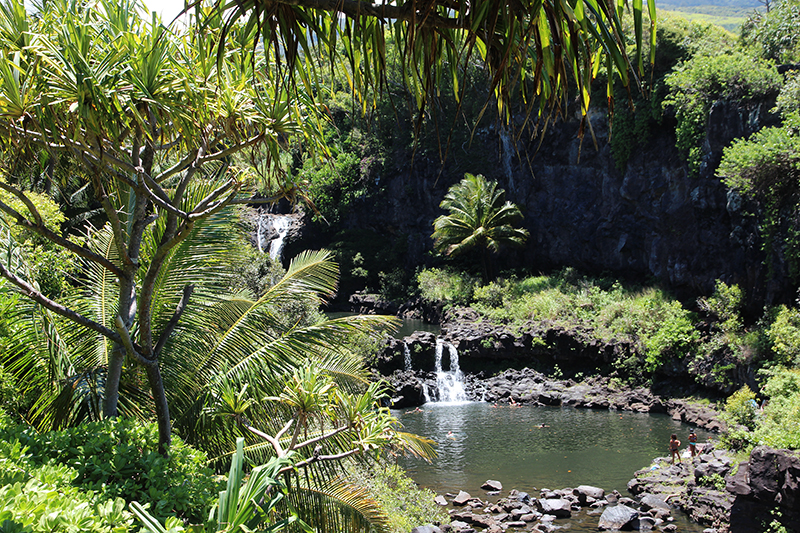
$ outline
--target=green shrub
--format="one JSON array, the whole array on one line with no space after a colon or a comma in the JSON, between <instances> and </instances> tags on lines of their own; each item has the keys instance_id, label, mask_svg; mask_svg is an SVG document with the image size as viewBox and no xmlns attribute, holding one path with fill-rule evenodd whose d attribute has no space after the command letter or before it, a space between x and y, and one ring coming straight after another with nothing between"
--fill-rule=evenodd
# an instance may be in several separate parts
<instances>
[{"instance_id":1,"label":"green shrub","mask_svg":"<svg viewBox=\"0 0 800 533\"><path fill-rule=\"evenodd\" d=\"M697 302L699 307L718 322L720 330L726 333L734 333L742 330L742 319L740 315L743 299L743 294L738 285L728 285L724 282L720 280L716 280L715 289L711 296L707 298L699 298Z\"/></svg>"},{"instance_id":2,"label":"green shrub","mask_svg":"<svg viewBox=\"0 0 800 533\"><path fill-rule=\"evenodd\" d=\"M380 503L389 517L390 530L394 533L405 533L420 525L434 523L449 523L449 516L434 501L435 495L432 491L417 487L413 480L407 476L404 470L395 465L387 465L386 468L376 468L368 472L362 468L354 467L350 474L358 484L366 487L371 497Z\"/></svg>"},{"instance_id":3,"label":"green shrub","mask_svg":"<svg viewBox=\"0 0 800 533\"><path fill-rule=\"evenodd\" d=\"M422 297L431 302L439 302L452 305L468 305L472 300L474 291L478 283L478 279L466 273L445 269L432 268L423 270L417 275L417 279Z\"/></svg>"},{"instance_id":4,"label":"green shrub","mask_svg":"<svg viewBox=\"0 0 800 533\"><path fill-rule=\"evenodd\" d=\"M744 386L729 397L726 402L724 411L722 415L725 420L731 423L740 425L751 430L755 428L756 417L758 409L755 400L755 394L748 386Z\"/></svg>"},{"instance_id":5,"label":"green shrub","mask_svg":"<svg viewBox=\"0 0 800 533\"><path fill-rule=\"evenodd\" d=\"M508 284L509 283L497 280L483 286L476 287L474 291L474 302L479 306L486 306L491 308L495 308L503 306L505 296L508 291Z\"/></svg>"},{"instance_id":6,"label":"green shrub","mask_svg":"<svg viewBox=\"0 0 800 533\"><path fill-rule=\"evenodd\" d=\"M759 424L754 433L754 442L778 448L800 449L800 369L789 369L782 367L777 367L761 372L769 377L762 390L767 400L763 413L758 420Z\"/></svg>"},{"instance_id":7,"label":"green shrub","mask_svg":"<svg viewBox=\"0 0 800 533\"><path fill-rule=\"evenodd\" d=\"M792 366L800 366L800 311L781 305L778 311L775 319L767 331L767 335L778 362L784 364Z\"/></svg>"},{"instance_id":8,"label":"green shrub","mask_svg":"<svg viewBox=\"0 0 800 533\"><path fill-rule=\"evenodd\" d=\"M737 140L725 148L717 174L725 184L746 198L756 200L759 205L760 225L767 266L772 271L774 262L773 251L777 249L786 259L790 276L797 280L800 275L800 231L797 226L800 219L800 197L797 186L800 175L800 137L798 133L800 118L796 107L800 104L797 94L782 93L787 99L780 101L783 108L789 111L784 115L784 126L764 128L747 139ZM797 79L793 78L796 91Z\"/></svg>"},{"instance_id":9,"label":"green shrub","mask_svg":"<svg viewBox=\"0 0 800 533\"><path fill-rule=\"evenodd\" d=\"M771 63L754 58L740 51L713 56L697 55L682 65L665 79L671 93L664 99L664 105L674 105L678 123L676 131L677 146L686 156L690 168L695 174L699 169L701 158L701 144L705 134L709 110L714 101L725 99L746 100L764 96L778 91L782 81L777 71Z\"/></svg>"},{"instance_id":10,"label":"green shrub","mask_svg":"<svg viewBox=\"0 0 800 533\"><path fill-rule=\"evenodd\" d=\"M753 48L761 57L783 63L790 63L800 61L800 35L797 30L800 23L800 3L796 0L783 0L773 4L773 8L765 13L755 11L742 26L741 35L743 44Z\"/></svg>"},{"instance_id":11,"label":"green shrub","mask_svg":"<svg viewBox=\"0 0 800 533\"><path fill-rule=\"evenodd\" d=\"M70 468L74 474L73 485L87 491L94 491L102 501L123 497L128 502L136 500L150 504L150 512L160 518L176 516L192 523L202 523L220 487L206 463L206 455L187 446L178 438L174 436L169 458L165 458L157 452L158 438L156 425L127 419L113 419L84 424L77 427L41 434L23 426L15 426L2 430L1 439L11 442L18 441L28 452L33 466L53 465Z\"/></svg>"},{"instance_id":12,"label":"green shrub","mask_svg":"<svg viewBox=\"0 0 800 533\"><path fill-rule=\"evenodd\" d=\"M673 301L661 306L659 316L655 317L657 324L656 330L645 338L644 342L646 353L646 360L649 371L653 372L666 363L669 357L681 358L695 350L695 346L699 338L699 333L694 326L689 312L682 307L679 302Z\"/></svg>"},{"instance_id":13,"label":"green shrub","mask_svg":"<svg viewBox=\"0 0 800 533\"><path fill-rule=\"evenodd\" d=\"M41 464L17 439L8 441L0 440L0 531L26 533L63 531L121 533L134 530L132 515L126 511L126 502L120 498L107 498L93 491L82 490L72 485L72 480L78 475L74 469L62 464ZM0 415L0 423L6 424L11 422Z\"/></svg>"}]
</instances>

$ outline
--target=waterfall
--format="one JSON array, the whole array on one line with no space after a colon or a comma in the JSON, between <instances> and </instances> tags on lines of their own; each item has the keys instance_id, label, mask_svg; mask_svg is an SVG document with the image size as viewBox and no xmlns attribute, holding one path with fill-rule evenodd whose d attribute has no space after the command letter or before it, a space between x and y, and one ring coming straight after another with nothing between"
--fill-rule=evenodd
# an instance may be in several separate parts
<instances>
[{"instance_id":1,"label":"waterfall","mask_svg":"<svg viewBox=\"0 0 800 533\"><path fill-rule=\"evenodd\" d=\"M403 343L404 359L404 370L408 371L412 369L411 353L409 346L405 343Z\"/></svg>"},{"instance_id":2,"label":"waterfall","mask_svg":"<svg viewBox=\"0 0 800 533\"><path fill-rule=\"evenodd\" d=\"M463 380L464 376L460 369L459 364L458 353L454 345L437 338L436 349L435 362L436 384L438 392L438 401L446 403L460 403L468 401L464 387ZM446 346L450 360L450 371L444 371L442 366L443 353ZM427 391L425 391L426 399L427 402Z\"/></svg>"},{"instance_id":3,"label":"waterfall","mask_svg":"<svg viewBox=\"0 0 800 533\"><path fill-rule=\"evenodd\" d=\"M515 187L513 178L512 163L512 159L515 149L513 143L511 134L508 128L504 126L500 131L500 139L502 144L503 150L502 158L503 166L509 184L509 188L512 192L515 192Z\"/></svg>"},{"instance_id":4,"label":"waterfall","mask_svg":"<svg viewBox=\"0 0 800 533\"><path fill-rule=\"evenodd\" d=\"M263 236L264 218L264 214L259 211L257 226L257 230L256 241L258 250L260 254L263 254L264 252L262 245Z\"/></svg>"},{"instance_id":5,"label":"waterfall","mask_svg":"<svg viewBox=\"0 0 800 533\"><path fill-rule=\"evenodd\" d=\"M270 241L269 250L269 255L272 260L280 260L286 236L288 232L290 224L290 217L276 215L272 215L270 219L271 224L277 236Z\"/></svg>"}]
</instances>

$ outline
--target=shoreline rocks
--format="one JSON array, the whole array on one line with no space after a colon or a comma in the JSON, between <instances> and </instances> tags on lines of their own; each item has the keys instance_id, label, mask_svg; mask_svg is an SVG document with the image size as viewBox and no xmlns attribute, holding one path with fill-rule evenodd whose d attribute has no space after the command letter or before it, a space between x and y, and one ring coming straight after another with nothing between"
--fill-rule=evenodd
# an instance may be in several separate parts
<instances>
[{"instance_id":1,"label":"shoreline rocks","mask_svg":"<svg viewBox=\"0 0 800 533\"><path fill-rule=\"evenodd\" d=\"M464 376L464 384L467 397L472 400L493 403L508 403L513 401L518 404L540 406L567 406L579 408L628 411L648 413L667 413L674 419L711 431L718 432L725 429L725 424L719 419L717 411L710 406L697 404L686 400L662 398L646 388L634 388L617 386L610 378L595 376L578 383L572 380L549 379L545 374L529 368L519 370L510 369L490 378L483 378L481 374L468 374ZM398 370L386 378L395 391L391 406L400 409L419 406L425 404L425 390L432 391L436 389L436 376L434 372Z\"/></svg>"},{"instance_id":2,"label":"shoreline rocks","mask_svg":"<svg viewBox=\"0 0 800 533\"><path fill-rule=\"evenodd\" d=\"M622 497L616 490L606 494L602 488L582 485L575 488L566 488L558 490L540 489L538 497L512 489L508 495L493 501L475 497L462 490L457 495L437 496L437 503L449 507L450 524L424 527L437 527L442 533L497 533L513 529L541 533L549 533L562 528L568 528L571 520L586 524L596 519L599 530L636 530L645 531L660 528L664 531L671 531L669 524L673 521L670 506L656 495L644 494L637 500Z\"/></svg>"}]
</instances>

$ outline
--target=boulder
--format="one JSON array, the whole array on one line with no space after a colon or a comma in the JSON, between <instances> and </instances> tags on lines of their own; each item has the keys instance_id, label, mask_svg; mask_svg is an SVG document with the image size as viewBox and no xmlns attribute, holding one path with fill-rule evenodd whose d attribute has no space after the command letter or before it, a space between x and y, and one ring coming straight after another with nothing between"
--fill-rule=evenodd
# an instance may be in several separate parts
<instances>
[{"instance_id":1,"label":"boulder","mask_svg":"<svg viewBox=\"0 0 800 533\"><path fill-rule=\"evenodd\" d=\"M492 480L487 480L480 488L489 491L497 491L497 492L501 491L503 487L501 481Z\"/></svg>"},{"instance_id":2,"label":"boulder","mask_svg":"<svg viewBox=\"0 0 800 533\"><path fill-rule=\"evenodd\" d=\"M419 526L412 529L410 533L442 533L442 530L438 527L429 523L428 525Z\"/></svg>"},{"instance_id":3,"label":"boulder","mask_svg":"<svg viewBox=\"0 0 800 533\"><path fill-rule=\"evenodd\" d=\"M632 523L639 518L639 511L625 505L617 505L612 507L606 507L599 520L598 529L603 530L620 530L624 528L632 528Z\"/></svg>"},{"instance_id":4,"label":"boulder","mask_svg":"<svg viewBox=\"0 0 800 533\"><path fill-rule=\"evenodd\" d=\"M442 506L446 506L449 504L448 503L445 497L441 495L439 495L434 498L434 502L438 505Z\"/></svg>"},{"instance_id":5,"label":"boulder","mask_svg":"<svg viewBox=\"0 0 800 533\"><path fill-rule=\"evenodd\" d=\"M765 446L757 446L751 453L748 470L749 476L749 484L752 491L752 497L763 502L775 502L788 509L797 509L800 504L800 458L797 453L787 450L779 450Z\"/></svg>"},{"instance_id":6,"label":"boulder","mask_svg":"<svg viewBox=\"0 0 800 533\"><path fill-rule=\"evenodd\" d=\"M462 506L466 504L471 498L470 494L464 491L460 491L452 501L453 505L458 506Z\"/></svg>"},{"instance_id":7,"label":"boulder","mask_svg":"<svg viewBox=\"0 0 800 533\"><path fill-rule=\"evenodd\" d=\"M583 505L590 504L597 500L603 499L605 492L603 489L586 485L581 485L574 489L573 490L573 494L578 497L578 501Z\"/></svg>"},{"instance_id":8,"label":"boulder","mask_svg":"<svg viewBox=\"0 0 800 533\"><path fill-rule=\"evenodd\" d=\"M652 509L660 509L668 511L671 509L668 503L662 498L652 494L644 494L640 499L641 506L643 511L648 511Z\"/></svg>"},{"instance_id":9,"label":"boulder","mask_svg":"<svg viewBox=\"0 0 800 533\"><path fill-rule=\"evenodd\" d=\"M537 505L539 509L543 514L552 515L558 518L567 518L571 516L571 501L562 498L560 499L541 499L537 500Z\"/></svg>"},{"instance_id":10,"label":"boulder","mask_svg":"<svg viewBox=\"0 0 800 533\"><path fill-rule=\"evenodd\" d=\"M640 516L632 521L631 525L634 530L641 531L650 531L654 529L658 523L653 517L647 516Z\"/></svg>"}]
</instances>

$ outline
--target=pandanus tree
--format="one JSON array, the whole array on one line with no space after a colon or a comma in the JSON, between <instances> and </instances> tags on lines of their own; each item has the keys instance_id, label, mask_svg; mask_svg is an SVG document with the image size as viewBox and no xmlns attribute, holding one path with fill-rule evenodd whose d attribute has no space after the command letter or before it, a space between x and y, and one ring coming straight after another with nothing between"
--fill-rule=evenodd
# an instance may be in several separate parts
<instances>
[{"instance_id":1,"label":"pandanus tree","mask_svg":"<svg viewBox=\"0 0 800 533\"><path fill-rule=\"evenodd\" d=\"M245 21L246 27L257 29L262 38L260 47L270 59L268 67L300 79L306 85L312 83L318 70L311 60L318 56L335 65L342 65L350 85L366 109L374 99L386 83L387 35L392 35L398 48L405 83L415 96L420 119L431 109L430 100L440 96L443 78L450 78L456 100L464 94L467 65L475 60L485 68L494 97L493 101L502 122L509 125L517 103L522 101L525 120L543 118L543 127L568 99L576 97L584 118L581 128L582 133L590 100L592 82L602 67L607 75L607 97L611 100L616 76L627 89L644 89L641 79L649 47L649 63L655 58L656 12L654 0L554 0L464 0L398 1L333 0L214 0L215 11L224 13L226 29ZM644 45L645 29L643 11L646 4L649 18L650 47ZM632 28L623 27L623 13L630 7L634 18ZM223 36L221 52L231 46ZM633 58L628 55L628 43L633 44Z\"/></svg>"},{"instance_id":2,"label":"pandanus tree","mask_svg":"<svg viewBox=\"0 0 800 533\"><path fill-rule=\"evenodd\" d=\"M489 182L481 175L466 174L462 181L452 186L440 204L441 209L448 210L449 214L439 216L434 222L433 240L435 250L448 256L458 256L474 252L481 254L484 279L489 278L488 253L497 251L504 246L521 246L528 237L527 229L514 227L523 219L522 211L514 204L505 200L505 190L497 188L497 182Z\"/></svg>"},{"instance_id":3,"label":"pandanus tree","mask_svg":"<svg viewBox=\"0 0 800 533\"><path fill-rule=\"evenodd\" d=\"M88 381L65 377L61 385L81 389L83 384L100 391L100 416L115 416L120 410L120 389L134 382L151 394L163 449L170 444L171 420L163 370L165 352L189 308L219 293L220 285L205 272L224 243L219 222L230 206L247 201L260 176L251 171L253 158L266 167L293 136L303 136L314 123L314 108L298 89L289 98L249 50L253 35L230 30L226 37L241 44L219 59L215 54L220 28L207 19L203 32L168 30L156 19L143 16L142 6L134 1L100 1L96 7L70 0L47 1L33 19L19 1L7 0L0 7L0 124L4 154L0 188L13 196L21 207L0 201L2 217L68 251L84 266L80 283L101 288L92 298L59 299L43 294L31 279L7 261L0 263L0 275L47 314L49 325L65 320L72 324L71 339L54 335L47 337L57 347L91 344L97 370ZM98 209L99 228L87 230L82 242L49 227L27 192L25 178L49 172L48 179L58 180L58 161L69 160L70 179L77 181ZM122 378L126 371L137 375L126 381ZM63 359L66 374L75 370Z\"/></svg>"}]
</instances>

